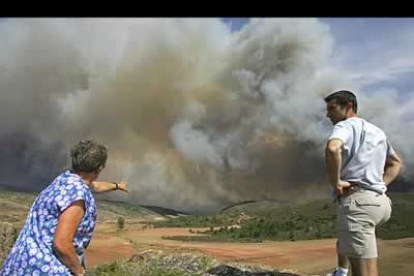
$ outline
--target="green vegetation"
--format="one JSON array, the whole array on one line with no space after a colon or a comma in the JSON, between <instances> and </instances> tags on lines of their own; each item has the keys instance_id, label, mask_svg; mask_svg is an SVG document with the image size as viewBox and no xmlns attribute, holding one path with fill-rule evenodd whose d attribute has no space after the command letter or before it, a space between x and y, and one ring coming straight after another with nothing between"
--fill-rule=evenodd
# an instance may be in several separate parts
<instances>
[{"instance_id":1,"label":"green vegetation","mask_svg":"<svg viewBox=\"0 0 414 276\"><path fill-rule=\"evenodd\" d=\"M382 226L378 228L377 235L382 239L396 239L410 237L414 236L414 194L397 193L399 194L391 194L390 197L393 203L393 208L392 214L390 219L387 223Z\"/></svg>"},{"instance_id":2,"label":"green vegetation","mask_svg":"<svg viewBox=\"0 0 414 276\"><path fill-rule=\"evenodd\" d=\"M175 268L170 268L158 267L150 265L146 263L132 263L124 261L120 261L109 264L105 264L97 266L93 268L89 271L88 275L93 276L134 276L138 275L143 276L200 276L196 273L187 272L183 270Z\"/></svg>"},{"instance_id":3,"label":"green vegetation","mask_svg":"<svg viewBox=\"0 0 414 276\"><path fill-rule=\"evenodd\" d=\"M98 220L117 220L120 215L131 220L136 219L150 218L155 217L159 217L160 215L153 211L143 207L127 203L110 201L99 199L97 196L97 200Z\"/></svg>"},{"instance_id":4,"label":"green vegetation","mask_svg":"<svg viewBox=\"0 0 414 276\"><path fill-rule=\"evenodd\" d=\"M262 205L258 202L241 205L226 210L219 215L207 216L193 216L178 218L173 221L163 222L161 225L165 227L172 226L210 227L208 231L198 232L209 236L175 237L164 237L170 239L186 241L212 241L216 242L227 241L242 242L269 240L302 240L332 238L336 237L335 223L336 217L334 204L328 199L324 199L294 206L290 206L286 204L271 204L267 201ZM392 218L385 224L377 228L377 234L380 239L396 239L414 236L414 219L412 215L414 210L414 194L404 194L397 193L389 195L393 202L393 211ZM241 211L250 217L249 219L241 221L239 228L231 227L236 221ZM213 230L212 226L222 226Z\"/></svg>"},{"instance_id":5,"label":"green vegetation","mask_svg":"<svg viewBox=\"0 0 414 276\"><path fill-rule=\"evenodd\" d=\"M198 215L180 216L176 218L164 221L153 222L154 227L190 227L201 228L225 226L230 226L236 224L239 218L241 212L251 215L261 215L272 214L282 206L286 205L279 202L271 201L262 201L258 202L252 201L246 201L242 204L237 204L229 208L225 208L221 211L216 214L212 215Z\"/></svg>"},{"instance_id":6,"label":"green vegetation","mask_svg":"<svg viewBox=\"0 0 414 276\"><path fill-rule=\"evenodd\" d=\"M220 211L221 214L234 215L238 215L243 212L244 213L251 215L258 215L271 214L278 209L283 206L289 205L289 202L275 201L245 201L245 203L243 204L236 204L230 207L225 208Z\"/></svg>"},{"instance_id":7,"label":"green vegetation","mask_svg":"<svg viewBox=\"0 0 414 276\"><path fill-rule=\"evenodd\" d=\"M0 222L0 267L7 256L9 252L13 246L15 241L17 238L17 231L10 223L4 222Z\"/></svg>"},{"instance_id":8,"label":"green vegetation","mask_svg":"<svg viewBox=\"0 0 414 276\"><path fill-rule=\"evenodd\" d=\"M18 192L14 191L4 190L0 189L0 202L3 204L7 202L11 202L16 203L23 207L30 208L37 195L38 194L32 193Z\"/></svg>"},{"instance_id":9,"label":"green vegetation","mask_svg":"<svg viewBox=\"0 0 414 276\"><path fill-rule=\"evenodd\" d=\"M295 205L285 203L270 201L255 202L251 201L236 205L230 208L226 208L214 215L188 215L156 221L150 223L155 227L187 227L192 228L192 232L197 232L205 235L186 237L167 237L165 238L193 241L221 241L254 242L265 240L298 240L331 238L336 236L335 225L335 207L329 198ZM382 239L396 239L414 236L414 220L412 215L414 211L414 194L402 193L389 194L393 202L393 213L390 221L377 229L378 237ZM152 219L163 217L154 210L126 203L102 200L97 197L99 220L111 220L116 222L119 217L123 217L131 222L135 219ZM2 190L0 194L0 220L12 223L15 227L19 225L16 221L23 222L36 195L32 193L22 193ZM208 228L204 232L193 228Z\"/></svg>"},{"instance_id":10,"label":"green vegetation","mask_svg":"<svg viewBox=\"0 0 414 276\"><path fill-rule=\"evenodd\" d=\"M231 216L224 214L218 214L216 215L196 215L182 216L175 218L163 221L158 221L153 223L154 227L158 228L163 227L196 227L194 228L203 227L214 227L232 224L235 220L235 216Z\"/></svg>"},{"instance_id":11,"label":"green vegetation","mask_svg":"<svg viewBox=\"0 0 414 276\"><path fill-rule=\"evenodd\" d=\"M201 275L208 269L218 264L217 260L209 256L191 253L180 253L157 251L159 252L149 252L140 254L140 257L138 261L122 260L112 263L99 265L92 268L87 275L94 276L133 276L137 275L146 276L197 276Z\"/></svg>"},{"instance_id":12,"label":"green vegetation","mask_svg":"<svg viewBox=\"0 0 414 276\"><path fill-rule=\"evenodd\" d=\"M170 224L174 225L198 227L219 226L200 233L210 235L208 236L178 237L164 237L169 239L193 241L224 241L247 242L259 242L263 240L293 240L316 239L329 238L335 235L334 221L335 217L333 207L328 200L319 200L311 203L295 206L265 203L269 208L265 208L261 207L259 202L251 203L244 206L237 206L237 212L233 209L229 209L218 215L177 218ZM235 225L240 217L240 210L249 217L240 221L240 227L236 227ZM251 212L249 208L250 204L254 204ZM216 222L215 224L209 224L210 220ZM167 222L162 224L167 227Z\"/></svg>"},{"instance_id":13,"label":"green vegetation","mask_svg":"<svg viewBox=\"0 0 414 276\"><path fill-rule=\"evenodd\" d=\"M252 238L235 238L231 236L225 235L206 235L202 236L166 236L162 239L173 240L188 242L229 242L248 243L258 243L263 242L263 240Z\"/></svg>"},{"instance_id":14,"label":"green vegetation","mask_svg":"<svg viewBox=\"0 0 414 276\"><path fill-rule=\"evenodd\" d=\"M87 275L94 276L133 276L137 275L144 276L190 276L211 275L206 272L214 268L216 269L221 266L225 266L227 271L229 267L231 275L284 275L299 276L298 274L286 273L269 268L271 267L250 265L221 261L209 256L192 253L185 253L163 252L161 253L140 255L142 258L138 261L119 261L109 264L104 264L94 267L87 272Z\"/></svg>"},{"instance_id":15,"label":"green vegetation","mask_svg":"<svg viewBox=\"0 0 414 276\"><path fill-rule=\"evenodd\" d=\"M122 231L124 228L125 222L125 218L123 216L119 216L121 217L118 217L117 222L117 229L118 231Z\"/></svg>"},{"instance_id":16,"label":"green vegetation","mask_svg":"<svg viewBox=\"0 0 414 276\"><path fill-rule=\"evenodd\" d=\"M190 215L151 222L155 227L191 227L191 233L199 233L199 236L172 236L163 238L191 242L195 241L210 242L261 242L265 240L290 240L319 239L335 237L335 205L328 199L293 205L284 203L267 201L259 202L247 202L225 209L214 215ZM17 235L16 226L23 222L32 203L38 194L24 193L0 190L0 224L2 223L0 238L0 264L7 254ZM393 202L393 213L391 219L384 225L377 229L378 237L382 239L396 239L414 236L414 194L402 193L389 194ZM200 275L193 271L183 270L176 266L160 265L145 261L137 262L124 261L101 265L92 268L89 272L90 276L145 275L187 276ZM163 216L152 209L126 203L106 201L97 198L99 216L100 220L112 220L119 229L125 224L125 220L145 219L159 218ZM206 229L196 229L202 227Z\"/></svg>"}]
</instances>

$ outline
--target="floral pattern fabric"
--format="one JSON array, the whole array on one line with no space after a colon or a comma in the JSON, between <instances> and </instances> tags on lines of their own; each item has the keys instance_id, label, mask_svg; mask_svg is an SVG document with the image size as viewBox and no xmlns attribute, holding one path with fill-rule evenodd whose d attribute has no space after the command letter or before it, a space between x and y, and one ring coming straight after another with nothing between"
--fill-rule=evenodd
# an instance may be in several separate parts
<instances>
[{"instance_id":1,"label":"floral pattern fabric","mask_svg":"<svg viewBox=\"0 0 414 276\"><path fill-rule=\"evenodd\" d=\"M74 236L73 242L75 249L81 263L83 263L83 255L90 242L97 218L96 203L90 189L77 174L66 171L60 175L47 187L41 192L35 200L29 212L25 223L12 249L4 263L0 271L0 276L60 276L73 275L66 266L61 263L53 251L52 244L55 231L57 227L59 217L74 201L83 200L85 204L85 212L83 217Z\"/></svg>"}]
</instances>

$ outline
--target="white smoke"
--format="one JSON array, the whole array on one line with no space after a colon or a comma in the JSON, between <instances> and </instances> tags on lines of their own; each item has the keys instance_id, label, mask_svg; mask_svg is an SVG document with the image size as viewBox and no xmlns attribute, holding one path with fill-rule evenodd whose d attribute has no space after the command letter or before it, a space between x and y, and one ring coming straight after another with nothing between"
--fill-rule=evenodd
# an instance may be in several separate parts
<instances>
[{"instance_id":1,"label":"white smoke","mask_svg":"<svg viewBox=\"0 0 414 276\"><path fill-rule=\"evenodd\" d=\"M349 89L358 88L339 73L328 66L334 44L328 27L315 19L254 19L239 32L234 33L219 19L154 19L7 19L0 24L0 96L0 121L2 145L6 146L14 135L26 135L42 141L40 145L29 146L29 150L56 148L62 142L66 151L79 140L91 138L108 145L110 156L101 180L125 180L131 182L131 197L119 196L120 198L142 204L158 205L191 211L203 211L215 209L240 200L293 197L299 189L312 189L324 182L324 173L322 148L331 127L325 117L324 96L337 89ZM363 114L372 119L389 132L390 138L407 161L414 155L413 144L406 136L413 133L401 120L410 109L396 109L395 93L368 98L357 92ZM49 159L57 158L52 152L43 150ZM8 175L19 172L8 169Z\"/></svg>"}]
</instances>

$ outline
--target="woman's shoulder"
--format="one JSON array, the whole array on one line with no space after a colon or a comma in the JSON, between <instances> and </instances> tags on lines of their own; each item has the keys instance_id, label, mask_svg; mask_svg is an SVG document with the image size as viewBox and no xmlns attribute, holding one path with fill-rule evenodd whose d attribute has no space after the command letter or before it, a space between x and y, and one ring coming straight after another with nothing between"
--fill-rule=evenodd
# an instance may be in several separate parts
<instances>
[{"instance_id":1,"label":"woman's shoulder","mask_svg":"<svg viewBox=\"0 0 414 276\"><path fill-rule=\"evenodd\" d=\"M52 185L49 190L49 192L46 196L51 197L49 196L55 197L56 201L66 200L70 200L73 198L88 200L91 196L91 192L89 188L79 176L69 171L66 171L60 175Z\"/></svg>"},{"instance_id":2,"label":"woman's shoulder","mask_svg":"<svg viewBox=\"0 0 414 276\"><path fill-rule=\"evenodd\" d=\"M62 212L75 201L84 200L88 204L92 199L91 192L89 188L79 176L75 174L69 172L65 172L60 180L56 184L56 185L53 189L53 200L58 207L60 212Z\"/></svg>"},{"instance_id":3,"label":"woman's shoulder","mask_svg":"<svg viewBox=\"0 0 414 276\"><path fill-rule=\"evenodd\" d=\"M74 173L70 172L70 170L66 171L60 176L62 176L59 182L60 185L66 187L66 189L72 188L73 189L82 190L87 189L85 190L89 190L89 188L87 184L83 181L81 177Z\"/></svg>"}]
</instances>

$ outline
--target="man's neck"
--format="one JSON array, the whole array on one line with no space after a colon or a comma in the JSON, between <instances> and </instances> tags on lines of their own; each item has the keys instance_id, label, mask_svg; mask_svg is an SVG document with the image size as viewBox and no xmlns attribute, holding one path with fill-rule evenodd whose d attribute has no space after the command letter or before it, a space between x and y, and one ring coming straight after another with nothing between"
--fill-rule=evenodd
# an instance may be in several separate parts
<instances>
[{"instance_id":1,"label":"man's neck","mask_svg":"<svg viewBox=\"0 0 414 276\"><path fill-rule=\"evenodd\" d=\"M356 114L352 112L353 113L351 113L347 115L347 119L351 118L358 117L357 114Z\"/></svg>"}]
</instances>

